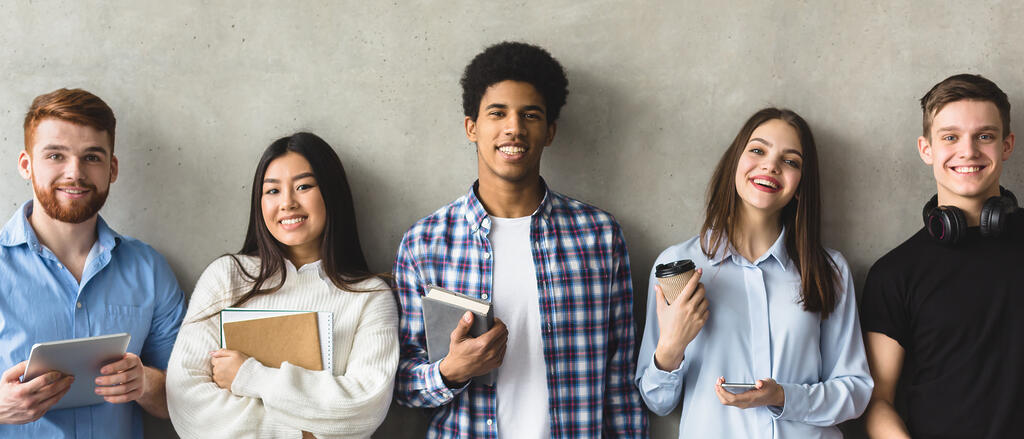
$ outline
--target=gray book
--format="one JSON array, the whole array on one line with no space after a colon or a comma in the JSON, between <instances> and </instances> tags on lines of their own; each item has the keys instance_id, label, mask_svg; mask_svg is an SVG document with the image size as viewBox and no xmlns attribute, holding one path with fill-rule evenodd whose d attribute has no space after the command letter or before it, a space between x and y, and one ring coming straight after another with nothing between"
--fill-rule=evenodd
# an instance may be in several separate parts
<instances>
[{"instance_id":1,"label":"gray book","mask_svg":"<svg viewBox=\"0 0 1024 439\"><path fill-rule=\"evenodd\" d=\"M474 315L474 320L469 332L470 336L477 337L491 328L494 322L493 309L490 302L451 291L432 285L427 285L427 295L422 297L423 314L426 334L428 359L432 364L444 358L448 353L450 342L450 335L466 311L471 311ZM494 385L496 369L487 374L473 378L479 382L488 385Z\"/></svg>"}]
</instances>

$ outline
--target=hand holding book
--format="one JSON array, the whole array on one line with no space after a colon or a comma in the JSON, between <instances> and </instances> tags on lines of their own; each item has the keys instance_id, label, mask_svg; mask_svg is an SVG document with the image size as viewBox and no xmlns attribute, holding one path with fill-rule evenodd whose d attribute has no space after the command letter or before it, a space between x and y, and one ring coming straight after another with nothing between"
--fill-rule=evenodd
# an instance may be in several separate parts
<instances>
[{"instance_id":1,"label":"hand holding book","mask_svg":"<svg viewBox=\"0 0 1024 439\"><path fill-rule=\"evenodd\" d=\"M250 357L236 350L220 349L210 352L213 378L216 385L229 391L241 365Z\"/></svg>"},{"instance_id":2,"label":"hand holding book","mask_svg":"<svg viewBox=\"0 0 1024 439\"><path fill-rule=\"evenodd\" d=\"M454 388L460 387L473 377L484 375L499 367L502 363L508 338L508 331L506 325L499 319L494 319L494 325L487 331L475 338L469 334L475 317L472 312L466 311L451 334L448 353L439 365L440 372L447 385Z\"/></svg>"}]
</instances>

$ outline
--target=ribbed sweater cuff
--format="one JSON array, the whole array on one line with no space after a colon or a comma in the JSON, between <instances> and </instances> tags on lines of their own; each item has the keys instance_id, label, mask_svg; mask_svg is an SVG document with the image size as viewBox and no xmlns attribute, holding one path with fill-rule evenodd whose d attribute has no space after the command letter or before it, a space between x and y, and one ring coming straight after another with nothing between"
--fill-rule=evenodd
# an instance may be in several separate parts
<instances>
[{"instance_id":1,"label":"ribbed sweater cuff","mask_svg":"<svg viewBox=\"0 0 1024 439\"><path fill-rule=\"evenodd\" d=\"M269 381L271 370L262 364L254 358L249 357L240 367L231 386L231 390L235 395L248 397L263 398L259 386L261 384L266 385Z\"/></svg>"}]
</instances>

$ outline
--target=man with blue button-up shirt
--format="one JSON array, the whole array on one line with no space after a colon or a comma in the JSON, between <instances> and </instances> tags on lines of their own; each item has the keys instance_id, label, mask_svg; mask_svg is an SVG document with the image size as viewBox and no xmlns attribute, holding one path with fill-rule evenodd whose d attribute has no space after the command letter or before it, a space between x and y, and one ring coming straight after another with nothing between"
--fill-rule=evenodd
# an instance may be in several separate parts
<instances>
[{"instance_id":1,"label":"man with blue button-up shirt","mask_svg":"<svg viewBox=\"0 0 1024 439\"><path fill-rule=\"evenodd\" d=\"M4 370L0 384L0 437L142 438L141 408L154 415L167 418L163 373L184 313L184 296L164 258L145 243L116 234L98 214L117 175L118 165L113 149L116 120L110 108L98 97L83 90L61 89L35 98L25 120L25 150L19 154L18 167L23 177L32 182L35 197L21 206L0 232L0 367ZM49 410L68 390L73 378L54 371L24 382L20 381L33 343L118 333L129 332L132 337L125 356L102 367L94 390L105 398L104 403L76 408Z\"/></svg>"},{"instance_id":2,"label":"man with blue button-up shirt","mask_svg":"<svg viewBox=\"0 0 1024 439\"><path fill-rule=\"evenodd\" d=\"M541 154L554 138L557 117L567 95L567 80L561 66L542 48L520 43L500 43L485 50L469 64L462 79L466 136L477 146L478 180L468 193L415 224L403 237L393 270L402 310L400 326L401 356L396 386L396 400L403 405L433 409L428 438L603 438L646 437L646 418L637 390L632 385L634 346L631 279L627 252L620 227L610 214L550 190L539 174ZM448 356L432 364L427 358L421 298L428 283L492 302L497 323L490 330L476 338L467 335L473 316L467 312L451 336ZM494 386L473 378L497 370Z\"/></svg>"}]
</instances>

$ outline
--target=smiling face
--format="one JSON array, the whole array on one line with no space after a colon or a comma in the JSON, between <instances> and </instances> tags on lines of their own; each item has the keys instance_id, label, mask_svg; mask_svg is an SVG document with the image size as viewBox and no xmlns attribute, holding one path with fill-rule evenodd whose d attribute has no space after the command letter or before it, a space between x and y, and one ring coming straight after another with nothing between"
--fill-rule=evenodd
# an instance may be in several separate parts
<instances>
[{"instance_id":1,"label":"smiling face","mask_svg":"<svg viewBox=\"0 0 1024 439\"><path fill-rule=\"evenodd\" d=\"M482 97L476 121L466 116L465 121L466 134L469 140L477 144L478 162L478 173L481 184L491 185L505 183L516 185L534 184L539 177L540 161L543 149L551 143L555 134L555 124L548 122L544 100L540 93L529 83L506 80L490 86Z\"/></svg>"},{"instance_id":2,"label":"smiling face","mask_svg":"<svg viewBox=\"0 0 1024 439\"><path fill-rule=\"evenodd\" d=\"M937 184L939 205L969 205L984 201L989 197L999 195L999 179L1003 162L1009 158L1013 148L1014 134L1003 137L1004 128L997 107L989 101L962 100L948 103L938 111L933 118L929 135L918 139L919 154L924 162L932 167Z\"/></svg>"},{"instance_id":3,"label":"smiling face","mask_svg":"<svg viewBox=\"0 0 1024 439\"><path fill-rule=\"evenodd\" d=\"M300 258L304 263L319 259L321 239L326 223L326 208L316 179L310 164L302 155L294 152L288 152L269 162L263 181L261 205L264 222L271 235L284 246L284 250L289 259Z\"/></svg>"},{"instance_id":4,"label":"smiling face","mask_svg":"<svg viewBox=\"0 0 1024 439\"><path fill-rule=\"evenodd\" d=\"M105 202L110 184L117 179L117 159L113 155L109 137L106 132L87 126L51 118L40 121L31 137L32 143L28 151L22 151L19 157L19 170L23 177L32 181L35 198L34 205L41 207L41 212L58 221L77 224L94 218Z\"/></svg>"},{"instance_id":5,"label":"smiling face","mask_svg":"<svg viewBox=\"0 0 1024 439\"><path fill-rule=\"evenodd\" d=\"M735 178L735 188L742 202L741 210L754 209L772 215L778 215L794 196L801 180L802 155L803 151L797 131L785 121L773 118L754 129L738 161Z\"/></svg>"}]
</instances>

